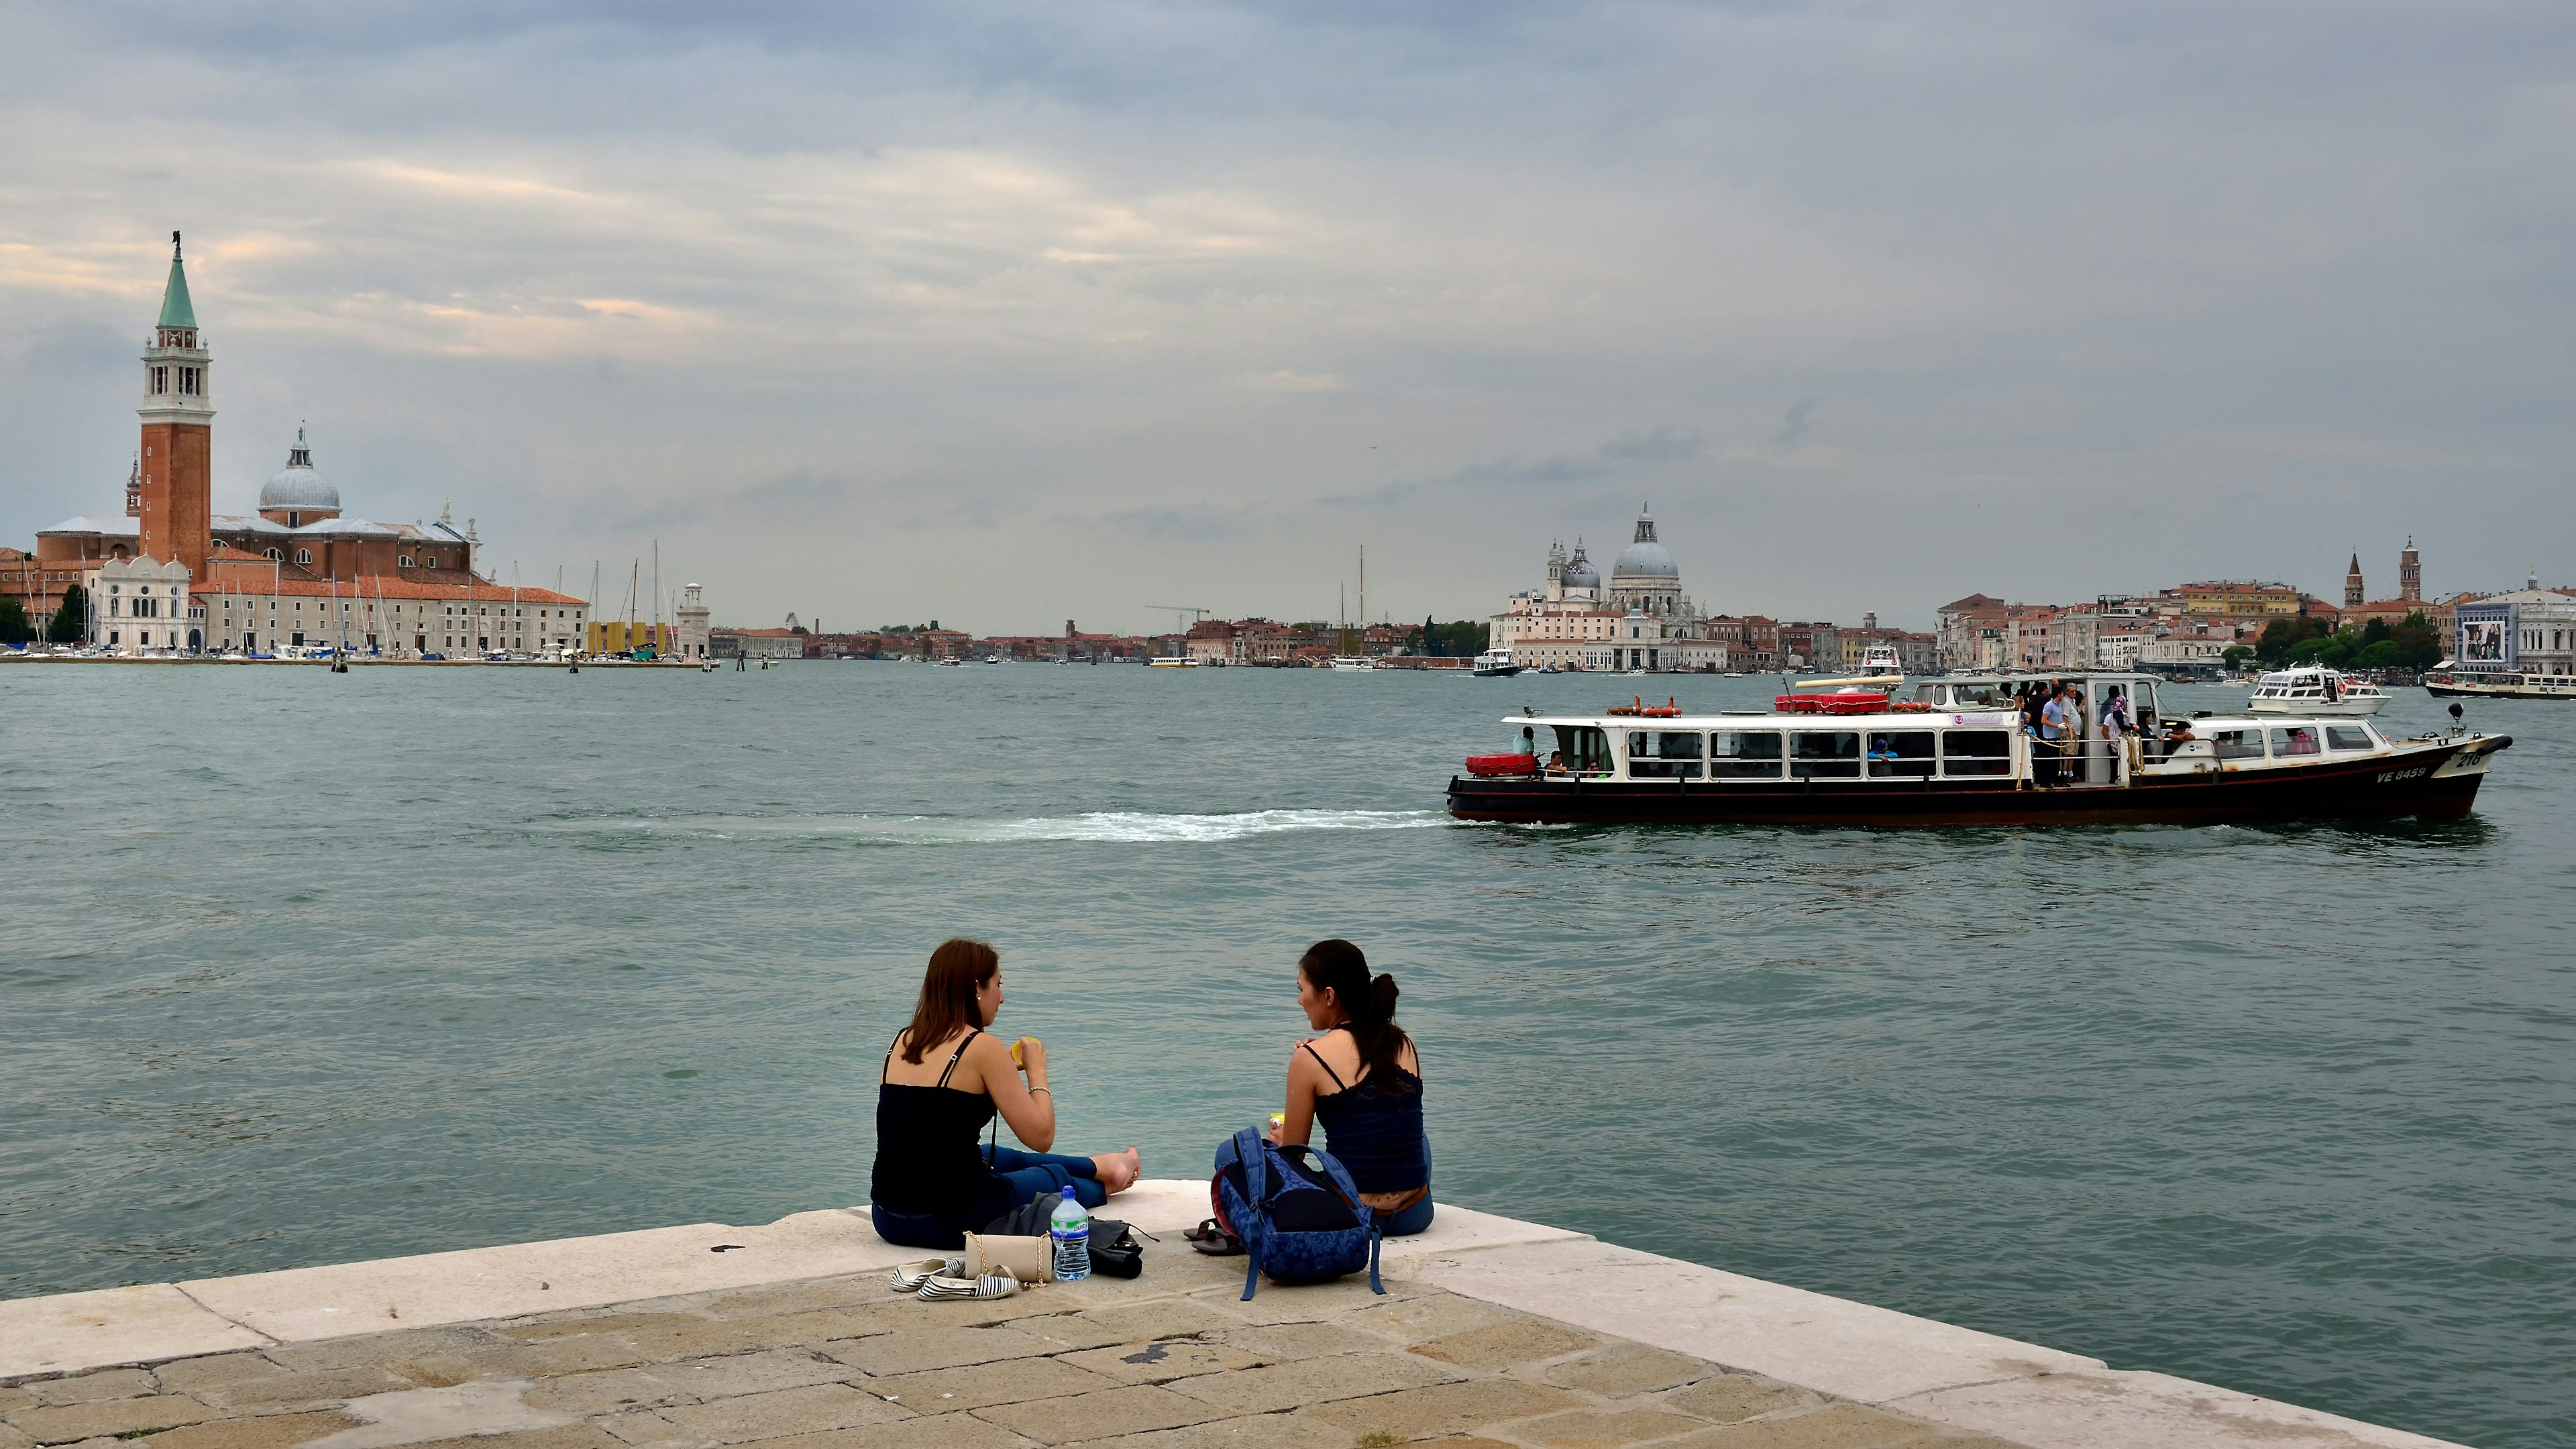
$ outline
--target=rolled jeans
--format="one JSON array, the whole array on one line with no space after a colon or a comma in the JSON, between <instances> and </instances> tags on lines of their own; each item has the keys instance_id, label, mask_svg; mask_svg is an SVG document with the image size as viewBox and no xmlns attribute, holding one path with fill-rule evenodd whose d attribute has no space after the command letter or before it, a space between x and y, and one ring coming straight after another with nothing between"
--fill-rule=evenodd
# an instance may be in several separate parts
<instances>
[{"instance_id":1,"label":"rolled jeans","mask_svg":"<svg viewBox=\"0 0 2576 1449\"><path fill-rule=\"evenodd\" d=\"M1057 1196L1069 1185L1085 1209L1097 1209L1106 1203L1107 1193L1097 1180L1097 1167L1091 1158L1038 1153L988 1146L978 1149L996 1175L967 1210L958 1214L894 1212L871 1202L871 1219L880 1238L898 1245L947 1250L962 1248L964 1233L1044 1196Z\"/></svg>"}]
</instances>

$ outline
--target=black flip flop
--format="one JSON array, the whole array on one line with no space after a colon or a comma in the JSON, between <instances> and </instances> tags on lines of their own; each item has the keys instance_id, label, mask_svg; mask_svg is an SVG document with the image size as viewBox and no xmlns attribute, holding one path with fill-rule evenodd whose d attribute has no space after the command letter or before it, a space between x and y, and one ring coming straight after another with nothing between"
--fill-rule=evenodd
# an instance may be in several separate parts
<instances>
[{"instance_id":1,"label":"black flip flop","mask_svg":"<svg viewBox=\"0 0 2576 1449\"><path fill-rule=\"evenodd\" d=\"M1187 1230L1183 1235L1196 1251L1212 1256L1235 1256L1244 1254L1246 1250L1241 1240L1224 1230L1214 1218L1202 1221L1198 1227Z\"/></svg>"}]
</instances>

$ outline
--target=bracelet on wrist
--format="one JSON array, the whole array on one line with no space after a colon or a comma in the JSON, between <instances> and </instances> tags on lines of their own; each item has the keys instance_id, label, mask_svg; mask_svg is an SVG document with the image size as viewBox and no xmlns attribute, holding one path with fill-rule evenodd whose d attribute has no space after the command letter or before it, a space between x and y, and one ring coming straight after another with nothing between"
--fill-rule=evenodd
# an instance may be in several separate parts
<instances>
[{"instance_id":1,"label":"bracelet on wrist","mask_svg":"<svg viewBox=\"0 0 2576 1449\"><path fill-rule=\"evenodd\" d=\"M1043 1093L1051 1096L1051 1090L1043 1086L1037 1086L1029 1089L1031 1095Z\"/></svg>"}]
</instances>

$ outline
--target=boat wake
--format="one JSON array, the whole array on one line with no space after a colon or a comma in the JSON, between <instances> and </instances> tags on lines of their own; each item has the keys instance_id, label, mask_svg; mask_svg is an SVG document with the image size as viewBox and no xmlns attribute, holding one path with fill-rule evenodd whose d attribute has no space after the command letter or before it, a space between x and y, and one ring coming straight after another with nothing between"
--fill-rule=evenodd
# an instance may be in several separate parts
<instances>
[{"instance_id":1,"label":"boat wake","mask_svg":"<svg viewBox=\"0 0 2576 1449\"><path fill-rule=\"evenodd\" d=\"M672 839L731 839L866 845L956 845L1067 842L1144 843L1214 843L1305 831L1369 831L1434 827L1449 823L1445 812L1312 809L1275 809L1215 814L1176 814L1118 811L1013 820L974 820L920 816L692 817L660 820L630 819L555 822L541 828L572 833Z\"/></svg>"}]
</instances>

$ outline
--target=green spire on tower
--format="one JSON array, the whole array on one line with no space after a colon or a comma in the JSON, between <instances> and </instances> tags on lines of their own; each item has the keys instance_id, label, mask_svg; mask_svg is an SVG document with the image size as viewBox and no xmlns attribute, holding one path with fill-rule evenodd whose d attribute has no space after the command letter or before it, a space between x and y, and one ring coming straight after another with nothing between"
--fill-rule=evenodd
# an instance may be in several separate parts
<instances>
[{"instance_id":1,"label":"green spire on tower","mask_svg":"<svg viewBox=\"0 0 2576 1449\"><path fill-rule=\"evenodd\" d=\"M193 330L197 328L180 253L180 232L173 231L173 260L157 327L163 329L182 329Z\"/></svg>"}]
</instances>

